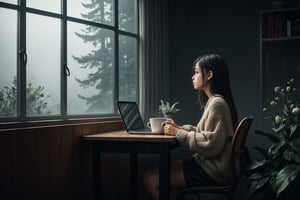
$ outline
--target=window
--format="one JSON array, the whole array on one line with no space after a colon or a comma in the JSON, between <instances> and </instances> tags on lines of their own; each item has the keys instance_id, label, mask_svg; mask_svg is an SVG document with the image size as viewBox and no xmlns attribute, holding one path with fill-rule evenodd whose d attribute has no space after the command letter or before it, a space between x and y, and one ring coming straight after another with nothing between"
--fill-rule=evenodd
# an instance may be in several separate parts
<instances>
[{"instance_id":1,"label":"window","mask_svg":"<svg viewBox=\"0 0 300 200\"><path fill-rule=\"evenodd\" d=\"M138 101L138 45L139 41L138 12L138 0L47 0L43 1L35 0L20 1L12 0L0 1L0 23L2 31L0 33L0 70L6 74L1 73L0 86L0 121L24 121L32 119L42 119L101 116L112 116L117 114L116 99Z\"/></svg>"},{"instance_id":2,"label":"window","mask_svg":"<svg viewBox=\"0 0 300 200\"><path fill-rule=\"evenodd\" d=\"M9 9L5 9L0 7L0 23L1 29L0 36L1 34L0 41L0 46L1 50L0 59L0 69L1 73L0 84L0 103L1 101L0 109L1 109L0 113L0 117L17 117L17 103L16 99L17 91L17 85L16 81L17 71L17 53L16 55L17 49L17 11Z\"/></svg>"}]
</instances>

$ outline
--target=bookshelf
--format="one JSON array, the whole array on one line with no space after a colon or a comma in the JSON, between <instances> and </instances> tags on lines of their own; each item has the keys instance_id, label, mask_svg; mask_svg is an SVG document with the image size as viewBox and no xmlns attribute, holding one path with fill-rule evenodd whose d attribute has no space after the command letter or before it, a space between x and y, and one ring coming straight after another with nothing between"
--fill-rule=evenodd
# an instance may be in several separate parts
<instances>
[{"instance_id":1,"label":"bookshelf","mask_svg":"<svg viewBox=\"0 0 300 200\"><path fill-rule=\"evenodd\" d=\"M262 11L261 14L261 25L262 37L262 41L268 41L273 39L276 40L286 40L287 38L291 39L295 39L300 38L300 8L291 8L289 9L282 9L270 10Z\"/></svg>"},{"instance_id":2,"label":"bookshelf","mask_svg":"<svg viewBox=\"0 0 300 200\"><path fill-rule=\"evenodd\" d=\"M261 94L263 107L267 105L273 97L273 90L275 86L285 86L287 81L291 78L294 78L298 84L297 86L300 88L300 72L298 72L298 67L300 64L300 8L280 8L282 9L265 10L260 12L260 57L261 73L262 89Z\"/></svg>"}]
</instances>

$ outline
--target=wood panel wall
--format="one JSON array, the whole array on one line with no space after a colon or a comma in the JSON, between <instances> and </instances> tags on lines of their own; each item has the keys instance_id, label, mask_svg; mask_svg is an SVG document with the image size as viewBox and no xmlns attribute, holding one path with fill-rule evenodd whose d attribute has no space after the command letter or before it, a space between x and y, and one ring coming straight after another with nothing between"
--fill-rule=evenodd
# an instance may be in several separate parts
<instances>
[{"instance_id":1,"label":"wood panel wall","mask_svg":"<svg viewBox=\"0 0 300 200\"><path fill-rule=\"evenodd\" d=\"M91 192L92 184L91 180L92 174L91 146L85 143L80 139L82 135L99 133L107 131L119 130L124 129L123 124L120 120L112 120L114 121L92 122L71 123L65 124L61 123L44 126L43 125L24 127L0 129L0 200L24 199L37 200L51 200L70 199L75 200L84 199L86 200L91 199L92 191ZM114 156L111 155L105 164L105 168L109 168L114 165Z\"/></svg>"}]
</instances>

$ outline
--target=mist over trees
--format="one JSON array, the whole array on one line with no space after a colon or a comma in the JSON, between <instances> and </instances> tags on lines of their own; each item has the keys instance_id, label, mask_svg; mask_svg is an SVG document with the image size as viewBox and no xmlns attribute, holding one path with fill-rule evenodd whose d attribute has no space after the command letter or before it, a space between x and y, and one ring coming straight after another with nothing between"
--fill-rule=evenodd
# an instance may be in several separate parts
<instances>
[{"instance_id":1,"label":"mist over trees","mask_svg":"<svg viewBox=\"0 0 300 200\"><path fill-rule=\"evenodd\" d=\"M111 107L114 102L114 83L119 89L119 98L135 100L136 96L136 81L131 80L136 78L137 71L135 67L136 62L135 41L126 36L119 36L119 41L115 41L112 31L105 29L87 25L85 29L80 33L74 33L86 43L90 43L94 46L94 50L85 55L77 56L73 54L73 58L77 61L83 69L94 69L95 72L87 75L85 79L76 79L80 86L84 88L94 87L99 92L91 96L85 96L78 94L81 99L84 99L89 106L87 112L90 112L96 110L104 110ZM111 1L99 0L94 0L87 4L82 4L82 6L90 10L88 13L82 14L82 17L88 20L108 24L112 24L114 20L113 6ZM128 12L121 4L119 12L119 28L124 30L133 29L134 22L132 23L134 13ZM115 63L115 42L119 42L119 63ZM116 66L119 66L119 76L115 77ZM126 1L119 1L120 2L126 3Z\"/></svg>"},{"instance_id":2,"label":"mist over trees","mask_svg":"<svg viewBox=\"0 0 300 200\"><path fill-rule=\"evenodd\" d=\"M115 15L114 0L90 0L90 3L81 3L82 8L87 11L81 14L82 18L88 21L102 24L106 26L100 27L90 25L86 25L79 31L74 31L74 34L84 42L92 45L94 49L83 55L77 55L73 54L72 58L79 64L80 68L86 71L81 78L75 77L76 83L85 90L90 90L94 93L89 92L82 94L83 92L75 91L78 97L83 100L88 107L85 113L98 113L96 114L109 113L112 111L116 99L136 101L137 95L138 83L137 52L138 38L134 36L137 32L137 18L136 5L134 0L118 0L118 14L119 15ZM51 114L47 101L50 101L52 97L45 92L45 86L41 85L34 85L28 80L26 87L26 112L27 116L35 116ZM10 85L3 86L0 90L0 117L14 117L18 115L19 98L18 77L14 77ZM116 23L119 27L114 27ZM118 20L114 18L118 16Z\"/></svg>"}]
</instances>

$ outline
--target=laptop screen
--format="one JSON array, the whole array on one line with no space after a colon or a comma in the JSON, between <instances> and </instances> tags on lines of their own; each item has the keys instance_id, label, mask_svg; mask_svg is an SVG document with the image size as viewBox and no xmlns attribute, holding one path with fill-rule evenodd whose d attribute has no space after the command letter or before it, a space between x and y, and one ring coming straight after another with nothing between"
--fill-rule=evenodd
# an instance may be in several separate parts
<instances>
[{"instance_id":1,"label":"laptop screen","mask_svg":"<svg viewBox=\"0 0 300 200\"><path fill-rule=\"evenodd\" d=\"M145 126L140 114L138 107L136 103L137 102L119 101L117 102L119 111L123 121L126 127L127 131L132 130L138 129L145 128Z\"/></svg>"}]
</instances>

